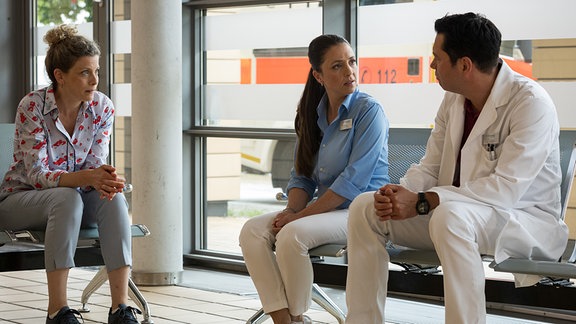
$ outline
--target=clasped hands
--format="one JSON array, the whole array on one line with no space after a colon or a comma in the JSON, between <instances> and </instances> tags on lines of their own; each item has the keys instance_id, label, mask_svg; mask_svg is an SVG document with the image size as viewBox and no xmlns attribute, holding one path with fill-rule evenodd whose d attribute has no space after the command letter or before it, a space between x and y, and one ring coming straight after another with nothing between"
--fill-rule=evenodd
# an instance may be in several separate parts
<instances>
[{"instance_id":1,"label":"clasped hands","mask_svg":"<svg viewBox=\"0 0 576 324\"><path fill-rule=\"evenodd\" d=\"M276 215L272 223L272 229L274 233L278 233L282 228L284 226L290 222L296 219L297 219L295 210L291 208L287 208L282 211Z\"/></svg>"},{"instance_id":2,"label":"clasped hands","mask_svg":"<svg viewBox=\"0 0 576 324\"><path fill-rule=\"evenodd\" d=\"M118 176L114 167L110 165L103 165L93 170L96 184L92 186L100 193L100 199L105 199L112 200L117 193L121 193L125 185L126 180Z\"/></svg>"},{"instance_id":3,"label":"clasped hands","mask_svg":"<svg viewBox=\"0 0 576 324\"><path fill-rule=\"evenodd\" d=\"M415 207L418 199L417 193L411 191L399 185L389 184L382 187L374 193L374 203L375 213L380 221L395 220L401 220L417 216L417 212Z\"/></svg>"}]
</instances>

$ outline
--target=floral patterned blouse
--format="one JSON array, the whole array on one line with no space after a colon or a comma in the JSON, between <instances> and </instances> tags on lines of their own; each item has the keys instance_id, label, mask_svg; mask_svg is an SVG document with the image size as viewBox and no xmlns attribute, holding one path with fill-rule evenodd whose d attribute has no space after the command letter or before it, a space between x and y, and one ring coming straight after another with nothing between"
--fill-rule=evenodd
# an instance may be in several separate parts
<instances>
[{"instance_id":1,"label":"floral patterned blouse","mask_svg":"<svg viewBox=\"0 0 576 324\"><path fill-rule=\"evenodd\" d=\"M92 101L83 103L78 114L72 137L65 129L60 121L53 88L49 87L32 92L22 99L17 109L15 125L14 150L14 161L5 176L0 189L0 201L12 193L26 190L43 189L57 187L61 174L86 169L94 169L106 163L109 152L109 146L114 116L114 107L112 102L107 96L100 92L95 92Z\"/></svg>"}]
</instances>

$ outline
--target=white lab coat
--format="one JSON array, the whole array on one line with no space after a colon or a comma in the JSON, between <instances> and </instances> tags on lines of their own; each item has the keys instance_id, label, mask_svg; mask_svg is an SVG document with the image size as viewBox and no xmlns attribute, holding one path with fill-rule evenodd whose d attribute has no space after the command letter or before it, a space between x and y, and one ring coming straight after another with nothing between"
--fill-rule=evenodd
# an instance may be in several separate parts
<instances>
[{"instance_id":1,"label":"white lab coat","mask_svg":"<svg viewBox=\"0 0 576 324\"><path fill-rule=\"evenodd\" d=\"M435 125L427 145L426 154L418 165L413 166L401 181L408 188L414 191L426 190L436 192L440 198L440 202L453 201L468 201L493 207L504 220L505 226L496 242L495 261L500 262L509 257L530 258L544 260L554 260L560 257L566 245L568 234L568 228L560 218L560 194L561 172L559 160L559 126L555 107L549 95L535 82L519 75L503 62L490 95L462 150L461 160L460 187L451 186L464 126L464 97L454 93L446 93L435 120ZM536 276L516 275L516 286L531 285L538 281ZM494 153L490 152L483 141L489 139L483 135L493 135L489 143L496 143Z\"/></svg>"}]
</instances>

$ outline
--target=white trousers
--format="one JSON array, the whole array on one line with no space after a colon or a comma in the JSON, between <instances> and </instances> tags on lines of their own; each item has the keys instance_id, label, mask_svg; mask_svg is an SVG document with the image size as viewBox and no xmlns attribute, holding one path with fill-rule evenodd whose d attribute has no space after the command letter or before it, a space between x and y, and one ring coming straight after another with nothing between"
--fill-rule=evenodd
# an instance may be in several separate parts
<instances>
[{"instance_id":1,"label":"white trousers","mask_svg":"<svg viewBox=\"0 0 576 324\"><path fill-rule=\"evenodd\" d=\"M385 247L388 240L397 245L419 249L435 249L441 262L444 282L445 306L445 322L452 324L463 324L486 323L486 307L484 291L485 277L481 254L493 254L496 240L505 222L491 207L461 202L445 202L440 205L428 216L419 216L400 221L379 221L374 210L373 192L362 194L355 199L349 208L348 259L348 270L346 292L346 298L348 307L347 324L385 324L385 303L387 292L389 257Z\"/></svg>"},{"instance_id":2,"label":"white trousers","mask_svg":"<svg viewBox=\"0 0 576 324\"><path fill-rule=\"evenodd\" d=\"M256 288L265 312L268 313L286 308L293 316L301 315L309 309L311 302L311 289L313 281L313 271L308 250L326 243L342 243L346 241L348 210L339 210L321 214L308 216L289 223L282 228L276 236L272 231L272 222L278 212L269 213L250 219L244 224L239 237L240 244L247 268Z\"/></svg>"}]
</instances>

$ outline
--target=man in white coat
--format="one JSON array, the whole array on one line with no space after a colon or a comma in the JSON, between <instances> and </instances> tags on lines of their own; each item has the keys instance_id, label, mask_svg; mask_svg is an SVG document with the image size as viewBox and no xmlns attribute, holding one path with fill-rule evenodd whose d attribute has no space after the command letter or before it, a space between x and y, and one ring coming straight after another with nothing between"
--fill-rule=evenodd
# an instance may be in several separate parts
<instances>
[{"instance_id":1,"label":"man in white coat","mask_svg":"<svg viewBox=\"0 0 576 324\"><path fill-rule=\"evenodd\" d=\"M484 289L485 277L481 254L494 255L496 263L512 257L552 260L560 257L567 241L568 229L560 218L560 194L561 172L559 157L559 126L555 107L550 97L536 82L513 71L499 57L501 34L491 21L478 13L447 15L435 22L436 33L431 66L441 87L447 91L438 111L425 154L420 163L411 167L399 185L386 185L376 192L362 194L353 201L349 211L347 302L348 312L346 324L384 323L384 308L387 290L389 256L385 248L386 242L418 249L435 249L440 259L444 276L445 308L445 323L485 323L486 315ZM516 275L516 286L530 285L537 282L534 277Z\"/></svg>"}]
</instances>

